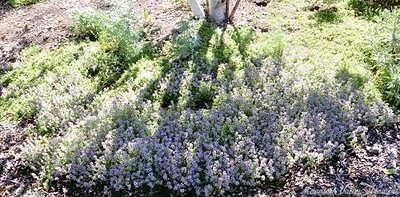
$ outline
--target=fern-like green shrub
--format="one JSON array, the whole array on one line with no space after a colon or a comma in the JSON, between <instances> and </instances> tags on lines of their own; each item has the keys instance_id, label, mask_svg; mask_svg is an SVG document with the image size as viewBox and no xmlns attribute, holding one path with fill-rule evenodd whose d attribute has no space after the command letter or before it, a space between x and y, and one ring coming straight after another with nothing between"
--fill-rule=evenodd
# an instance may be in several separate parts
<instances>
[{"instance_id":1,"label":"fern-like green shrub","mask_svg":"<svg viewBox=\"0 0 400 197\"><path fill-rule=\"evenodd\" d=\"M373 16L377 15L382 11L386 9L390 10L394 9L400 5L400 0L351 0L347 3L349 7L354 10L354 11L357 16L362 16L371 19L373 18Z\"/></svg>"},{"instance_id":2,"label":"fern-like green shrub","mask_svg":"<svg viewBox=\"0 0 400 197\"><path fill-rule=\"evenodd\" d=\"M376 84L386 101L399 108L400 106L400 35L400 24L399 9L393 13L387 11L383 12L381 17L377 17L377 27L370 38L370 48L366 49L366 60L371 66L371 70L374 71L377 83Z\"/></svg>"},{"instance_id":3,"label":"fern-like green shrub","mask_svg":"<svg viewBox=\"0 0 400 197\"><path fill-rule=\"evenodd\" d=\"M28 5L37 3L41 1L42 0L8 0L7 3L13 7L18 7Z\"/></svg>"},{"instance_id":4,"label":"fern-like green shrub","mask_svg":"<svg viewBox=\"0 0 400 197\"><path fill-rule=\"evenodd\" d=\"M126 13L121 13L116 10L110 11L106 11L94 9L90 9L88 10L75 12L72 16L74 23L72 31L74 33L79 37L88 39L92 41L99 41L103 49L115 53L120 59L122 64L128 64L138 60L140 57L140 52L142 48L140 41L143 35L142 29L138 27L132 27L131 25L133 18L132 14Z\"/></svg>"}]
</instances>

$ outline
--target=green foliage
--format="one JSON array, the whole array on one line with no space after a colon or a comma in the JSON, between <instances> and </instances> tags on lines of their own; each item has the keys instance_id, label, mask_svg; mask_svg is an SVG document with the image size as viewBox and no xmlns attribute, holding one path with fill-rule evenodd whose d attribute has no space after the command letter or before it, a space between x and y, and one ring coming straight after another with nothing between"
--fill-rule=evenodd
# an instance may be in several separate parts
<instances>
[{"instance_id":1,"label":"green foliage","mask_svg":"<svg viewBox=\"0 0 400 197\"><path fill-rule=\"evenodd\" d=\"M380 12L386 9L392 10L396 8L396 7L400 5L400 1L398 0L351 0L348 2L348 6L353 9L356 15L364 17L368 19L373 19L374 16L379 15Z\"/></svg>"},{"instance_id":2,"label":"green foliage","mask_svg":"<svg viewBox=\"0 0 400 197\"><path fill-rule=\"evenodd\" d=\"M287 46L292 46L287 49L284 56L287 62L291 62L290 65L303 64L303 69L292 73L297 75L303 73L311 78L322 81L326 80L328 76L331 77L333 73L329 70L333 69L337 71L333 76L342 84L350 84L359 88L363 89L363 92L371 102L377 99L382 99L382 95L376 85L376 79L373 72L371 72L369 63L365 59L365 49L369 48L371 44L366 41L372 37L371 32L377 25L375 22L356 17L354 17L352 12L346 9L345 4L338 4L334 10L340 21L332 22L327 21L322 23L316 16L316 12L310 12L308 16L308 21L304 19L299 19L286 22L289 23L294 23L298 29L292 33L289 31L291 35L286 37ZM295 16L300 15L296 13L291 14Z\"/></svg>"},{"instance_id":3,"label":"green foliage","mask_svg":"<svg viewBox=\"0 0 400 197\"><path fill-rule=\"evenodd\" d=\"M89 191L99 183L105 183L109 189L122 192L139 188L132 184L132 176L141 181L149 177L143 184L163 184L169 181L175 181L174 176L159 177L160 172L170 171L185 179L187 169L198 174L203 181L221 180L222 173L229 175L234 180L254 183L278 177L297 162L316 165L337 153L337 143L362 142L357 138L367 132L369 128L393 123L393 113L381 99L396 104L399 90L399 65L398 20L388 12L383 12L376 22L357 17L342 4L316 12L301 9L305 1L295 1L292 5L285 1L272 1L267 5L270 15L260 25L261 29L240 25L228 25L222 28L203 20L183 22L171 38L160 43L160 51L142 40L143 32L141 27L132 26L132 17L124 12L91 10L73 15L74 24L72 30L78 38L78 43L43 51L36 47L27 47L10 69L0 76L0 121L32 122L40 136L29 141L23 148L21 155L35 171L36 178L43 184L50 184L58 179L62 182L66 176ZM217 167L212 176L205 173L207 162L233 163L231 167L224 168ZM231 160L240 157L258 158L249 160L246 164ZM182 183L185 192L191 189ZM261 158L274 162L263 163ZM236 170L224 172L234 166ZM212 192L222 188L214 187Z\"/></svg>"},{"instance_id":4,"label":"green foliage","mask_svg":"<svg viewBox=\"0 0 400 197\"><path fill-rule=\"evenodd\" d=\"M90 109L93 101L99 92L106 91L110 88L127 88L126 84L130 83L136 78L139 68L135 63L144 56L153 56L150 45L145 46L141 40L142 35L140 28L135 28L130 25L131 16L120 14L115 11L90 10L82 13L75 13L72 31L82 39L80 44L63 46L58 49L42 51L36 47L29 47L23 50L17 62L11 65L9 70L0 76L0 83L2 90L0 101L0 121L16 121L20 123L34 123L36 132L43 134L48 134L57 132L80 120Z\"/></svg>"},{"instance_id":5,"label":"green foliage","mask_svg":"<svg viewBox=\"0 0 400 197\"><path fill-rule=\"evenodd\" d=\"M361 16L366 18L369 19L374 18L372 17L380 13L379 12L379 11L371 6L366 0L351 0L348 2L348 6L352 9L353 9L356 15L357 16Z\"/></svg>"},{"instance_id":6,"label":"green foliage","mask_svg":"<svg viewBox=\"0 0 400 197\"><path fill-rule=\"evenodd\" d=\"M216 94L215 89L211 84L211 83L202 82L200 85L200 87L196 88L193 90L192 91L194 95L192 100L190 101L191 105L191 108L196 109L201 109L203 108L208 109L212 107L213 105L213 101Z\"/></svg>"},{"instance_id":7,"label":"green foliage","mask_svg":"<svg viewBox=\"0 0 400 197\"><path fill-rule=\"evenodd\" d=\"M54 51L45 51L38 53L37 48L28 48L23 52L19 62L14 64L11 71L0 77L0 81L5 90L0 100L9 104L11 107L4 105L0 106L5 109L0 114L2 120L6 119L20 122L35 121L38 131L45 133L56 131L58 128L67 126L67 123L75 120L84 114L84 109L91 101L95 92L99 91L108 78L107 74L111 72L109 70L112 65L113 57L103 51L97 43L92 44L84 44L76 46L67 46ZM95 75L93 72L94 68L100 70Z\"/></svg>"},{"instance_id":8,"label":"green foliage","mask_svg":"<svg viewBox=\"0 0 400 197\"><path fill-rule=\"evenodd\" d=\"M138 27L131 27L130 23L133 19L132 15L128 13L118 13L118 11L87 10L74 13L73 18L74 24L72 30L73 33L82 38L86 38L92 41L99 41L102 49L115 53L119 58L122 64L128 64L137 61L141 56L142 46L141 39L143 35L142 29Z\"/></svg>"},{"instance_id":9,"label":"green foliage","mask_svg":"<svg viewBox=\"0 0 400 197\"><path fill-rule=\"evenodd\" d=\"M266 58L270 58L273 61L277 63L282 63L283 59L283 54L286 46L282 32L276 31L258 35L257 39L256 37L257 42L254 42L248 47L250 56L255 60L261 60Z\"/></svg>"},{"instance_id":10,"label":"green foliage","mask_svg":"<svg viewBox=\"0 0 400 197\"><path fill-rule=\"evenodd\" d=\"M28 152L23 152L20 156L30 161L29 165L31 166L28 166L34 169L32 170L37 170L41 172L38 175L34 174L34 178L41 181L46 185L52 180L52 176L51 171L52 173L57 165L55 162L62 161L68 158L65 157L61 158L60 157L58 161L53 159L55 155L53 153L55 152L50 151L50 148L56 144L53 143L55 142L50 139L46 137L41 137L41 138L37 140L32 142L28 142L25 146L30 147L33 154L29 154ZM38 167L41 169L36 169L36 167ZM47 165L42 165L42 164L46 164Z\"/></svg>"},{"instance_id":11,"label":"green foliage","mask_svg":"<svg viewBox=\"0 0 400 197\"><path fill-rule=\"evenodd\" d=\"M179 35L172 38L171 42L167 42L163 49L163 54L169 56L170 60L194 58L192 57L196 54L198 54L202 57L208 48L209 42L213 35L215 34L216 28L214 25L210 24L205 21L187 21L182 23L179 29L178 28Z\"/></svg>"},{"instance_id":12,"label":"green foliage","mask_svg":"<svg viewBox=\"0 0 400 197\"><path fill-rule=\"evenodd\" d=\"M395 169L383 169L384 174L389 175L396 175L397 174L397 170Z\"/></svg>"},{"instance_id":13,"label":"green foliage","mask_svg":"<svg viewBox=\"0 0 400 197\"><path fill-rule=\"evenodd\" d=\"M330 8L329 8L316 12L315 16L317 23L321 24L324 23L337 23L342 22L341 17L338 13L338 9L334 7Z\"/></svg>"},{"instance_id":14,"label":"green foliage","mask_svg":"<svg viewBox=\"0 0 400 197\"><path fill-rule=\"evenodd\" d=\"M40 2L42 0L7 0L7 3L13 7L18 7L32 4Z\"/></svg>"},{"instance_id":15,"label":"green foliage","mask_svg":"<svg viewBox=\"0 0 400 197\"><path fill-rule=\"evenodd\" d=\"M249 54L247 51L252 43L255 42L255 33L253 29L241 26L229 26L225 29L221 29L214 25L205 21L201 20L197 21L184 22L178 30L179 34L171 39L172 40L164 45L162 53L167 56L169 61L180 60L178 61L187 60L193 60L199 63L206 63L214 67L222 63L230 63L236 66L240 66L244 60L248 58Z\"/></svg>"},{"instance_id":16,"label":"green foliage","mask_svg":"<svg viewBox=\"0 0 400 197\"><path fill-rule=\"evenodd\" d=\"M377 23L379 24L376 29L372 32L373 36L370 40L370 47L365 49L366 60L371 66L371 70L374 71L377 82L377 86L383 95L384 99L395 106L400 107L400 40L399 42L400 34L400 19L397 11L396 13L383 12L381 17L377 18Z\"/></svg>"}]
</instances>

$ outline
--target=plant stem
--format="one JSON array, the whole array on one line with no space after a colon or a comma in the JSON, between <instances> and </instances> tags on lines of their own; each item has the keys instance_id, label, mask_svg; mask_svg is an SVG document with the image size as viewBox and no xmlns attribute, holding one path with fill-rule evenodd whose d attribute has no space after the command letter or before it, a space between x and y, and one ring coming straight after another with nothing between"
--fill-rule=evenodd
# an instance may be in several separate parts
<instances>
[{"instance_id":1,"label":"plant stem","mask_svg":"<svg viewBox=\"0 0 400 197\"><path fill-rule=\"evenodd\" d=\"M233 19L233 17L238 7L241 0L237 0L235 5L229 17L229 21L232 21Z\"/></svg>"},{"instance_id":2,"label":"plant stem","mask_svg":"<svg viewBox=\"0 0 400 197\"><path fill-rule=\"evenodd\" d=\"M229 19L229 13L230 3L229 5L230 1L231 0L226 0L226 9L225 16L228 21Z\"/></svg>"}]
</instances>

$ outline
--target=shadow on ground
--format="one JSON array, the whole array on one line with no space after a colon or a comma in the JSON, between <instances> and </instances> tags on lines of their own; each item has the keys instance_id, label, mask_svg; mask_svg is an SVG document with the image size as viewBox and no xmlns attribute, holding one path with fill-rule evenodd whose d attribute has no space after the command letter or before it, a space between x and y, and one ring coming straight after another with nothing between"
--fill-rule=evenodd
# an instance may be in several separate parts
<instances>
[{"instance_id":1,"label":"shadow on ground","mask_svg":"<svg viewBox=\"0 0 400 197\"><path fill-rule=\"evenodd\" d=\"M234 55L226 43L226 32L224 28L220 34L215 33L218 28L204 21L196 32L192 32L183 24L178 34L171 39L175 50L162 62L162 73L145 87L138 97L137 102L123 105L113 110L111 131L96 135L88 147L75 150L69 174L79 178L80 182L69 182L74 188L68 188L70 195L85 194L97 195L112 188L121 188L110 191L112 195L149 195L160 196L184 193L188 195L207 194L210 186L217 190L223 190L232 195L253 195L261 191L265 193L287 193L295 196L309 187L342 187L344 179L337 180L344 169L337 166L345 165L343 159L339 159L340 152L333 150L331 158L321 165L313 164L312 152L325 154L327 141L341 143L347 152L351 150L348 140L348 131L356 128L346 123L353 121L358 122L358 126L370 129L371 123L365 122L359 117L354 118L345 101L349 97L345 92L333 93L326 89L304 89L301 95L288 89L296 84L292 80L276 82L285 77L283 64L275 63L252 64L248 59L246 51L253 37L251 33L242 35L234 26L233 39L239 47L239 54L244 64L242 68L232 67L230 58ZM311 177L312 183L298 177L303 177L297 173L311 174L320 167L326 169L336 165L333 174L327 176L326 182L318 183L315 176ZM91 174L96 172L96 159L106 157L106 165L101 179L93 180ZM353 107L363 109L365 114L372 113L363 100L355 95ZM154 111L142 109L144 103L158 103L162 107ZM156 114L159 118L154 130L145 123ZM246 78L236 78L231 74L239 69L245 73ZM287 167L289 160L294 158L294 154L299 154L300 159ZM111 145L104 146L108 135L112 135ZM161 91L159 84L166 81L166 88ZM242 86L242 94L236 92L235 87ZM266 176L266 180L261 181L259 175ZM188 91L192 95L183 95L184 90ZM128 185L141 189L128 189ZM209 51L216 56L209 58ZM194 74L187 78L186 72ZM161 94L160 100L153 96ZM225 69L220 77L220 69ZM296 149L299 153L291 153ZM219 81L220 78L229 80Z\"/></svg>"}]
</instances>

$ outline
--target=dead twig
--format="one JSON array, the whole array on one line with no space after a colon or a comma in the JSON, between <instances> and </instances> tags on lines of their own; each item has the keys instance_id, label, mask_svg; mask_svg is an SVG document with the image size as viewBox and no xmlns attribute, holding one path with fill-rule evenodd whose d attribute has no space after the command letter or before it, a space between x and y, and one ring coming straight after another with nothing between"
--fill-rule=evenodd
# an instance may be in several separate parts
<instances>
[{"instance_id":1,"label":"dead twig","mask_svg":"<svg viewBox=\"0 0 400 197\"><path fill-rule=\"evenodd\" d=\"M238 7L241 0L237 0L235 5L228 19L230 20L228 21L232 21L235 13Z\"/></svg>"},{"instance_id":2,"label":"dead twig","mask_svg":"<svg viewBox=\"0 0 400 197\"><path fill-rule=\"evenodd\" d=\"M230 0L226 0L226 10L225 15L226 19L229 19L229 15L230 5Z\"/></svg>"}]
</instances>

